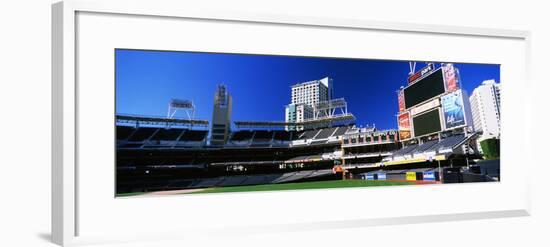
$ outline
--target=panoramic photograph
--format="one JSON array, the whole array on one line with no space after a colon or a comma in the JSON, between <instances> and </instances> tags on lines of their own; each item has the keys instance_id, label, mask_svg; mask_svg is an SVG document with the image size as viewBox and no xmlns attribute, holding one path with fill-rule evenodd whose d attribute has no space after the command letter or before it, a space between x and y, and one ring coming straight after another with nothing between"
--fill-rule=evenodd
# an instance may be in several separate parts
<instances>
[{"instance_id":1,"label":"panoramic photograph","mask_svg":"<svg viewBox=\"0 0 550 247\"><path fill-rule=\"evenodd\" d=\"M500 64L455 63L451 61L407 61L297 56L119 49L115 49L115 98L116 197L194 194L388 186L423 185L500 181Z\"/></svg>"}]
</instances>

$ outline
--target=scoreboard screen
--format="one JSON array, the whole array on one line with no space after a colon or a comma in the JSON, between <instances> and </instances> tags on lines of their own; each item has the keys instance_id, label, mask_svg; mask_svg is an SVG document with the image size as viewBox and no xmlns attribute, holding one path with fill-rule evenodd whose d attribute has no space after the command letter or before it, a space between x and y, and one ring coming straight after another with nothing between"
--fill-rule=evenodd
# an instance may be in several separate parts
<instances>
[{"instance_id":1,"label":"scoreboard screen","mask_svg":"<svg viewBox=\"0 0 550 247\"><path fill-rule=\"evenodd\" d=\"M404 89L404 93L405 101L406 108L409 108L429 99L441 94L445 92L444 80L442 71L440 69Z\"/></svg>"},{"instance_id":2,"label":"scoreboard screen","mask_svg":"<svg viewBox=\"0 0 550 247\"><path fill-rule=\"evenodd\" d=\"M439 108L435 109L417 116L413 117L413 121L414 135L416 136L420 136L441 131L441 124L440 117Z\"/></svg>"}]
</instances>

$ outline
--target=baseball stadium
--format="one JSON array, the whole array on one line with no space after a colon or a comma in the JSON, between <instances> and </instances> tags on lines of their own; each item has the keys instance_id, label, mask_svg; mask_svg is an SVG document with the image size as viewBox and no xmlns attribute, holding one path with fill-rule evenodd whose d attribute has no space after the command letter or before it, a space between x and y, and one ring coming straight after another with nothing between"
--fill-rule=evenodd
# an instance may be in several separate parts
<instances>
[{"instance_id":1,"label":"baseball stadium","mask_svg":"<svg viewBox=\"0 0 550 247\"><path fill-rule=\"evenodd\" d=\"M394 111L376 112L373 119L382 114L392 120L394 128L377 128L375 123L360 123L345 95L338 93L334 86L339 81L329 76L298 82L288 82L290 90L286 89L288 104L272 109L264 109L285 117L279 120L267 119L235 119L239 110L233 102L240 100L231 94L236 88L219 82L211 93L208 105L199 107L197 99L179 99L168 90L167 116L154 116L137 112L125 113L117 107L115 119L116 135L116 196L142 196L285 190L318 189L476 182L498 182L500 178L499 157L499 135L484 127L491 124L491 116L481 103L489 100L481 89L492 87L492 101L497 112L496 123L499 128L500 100L500 84L488 80L479 85L470 96L462 86L460 64L427 62L403 62L409 66L400 84L391 91L391 101L398 104ZM210 107L209 118L200 117L199 110ZM426 65L416 72L416 64Z\"/></svg>"}]
</instances>

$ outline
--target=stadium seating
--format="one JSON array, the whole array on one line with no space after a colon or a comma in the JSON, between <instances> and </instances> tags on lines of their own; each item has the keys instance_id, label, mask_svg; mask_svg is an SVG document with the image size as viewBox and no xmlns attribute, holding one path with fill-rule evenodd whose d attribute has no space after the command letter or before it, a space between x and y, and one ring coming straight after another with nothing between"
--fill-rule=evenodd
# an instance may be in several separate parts
<instances>
[{"instance_id":1,"label":"stadium seating","mask_svg":"<svg viewBox=\"0 0 550 247\"><path fill-rule=\"evenodd\" d=\"M139 148L143 146L143 143L124 143L117 146L120 148Z\"/></svg>"},{"instance_id":2,"label":"stadium seating","mask_svg":"<svg viewBox=\"0 0 550 247\"><path fill-rule=\"evenodd\" d=\"M441 152L447 149L451 149L455 147L464 141L464 140L468 138L462 135L457 135L449 137L448 137L444 139L440 143L437 148L437 152Z\"/></svg>"},{"instance_id":3,"label":"stadium seating","mask_svg":"<svg viewBox=\"0 0 550 247\"><path fill-rule=\"evenodd\" d=\"M137 126L116 126L117 149L117 166L117 174L121 179L119 184L123 190L138 190L149 191L250 185L287 183L307 181L337 179L332 170L334 160L345 159L345 168L355 175L354 171L370 171L374 169L400 169L418 167L426 167L424 163L411 166L408 164L424 162L428 153L444 154L443 160L449 157L447 153L460 146L468 138L463 135L448 136L440 140L431 140L418 144L414 144L398 149L403 144L390 139L386 142L379 142L378 137L372 142L366 141L373 136L395 136L390 134L376 133L374 128L358 128L347 126L330 127L298 131L274 130L238 130L230 134L227 146L206 147L209 130L190 129L183 127L192 125L172 125L168 129L166 124L155 127L148 123ZM405 180L405 172L422 172L432 168L388 171L388 179ZM340 146L342 140L349 143L353 141L356 145ZM389 159L398 162L384 163ZM442 136L452 133L441 133Z\"/></svg>"},{"instance_id":4,"label":"stadium seating","mask_svg":"<svg viewBox=\"0 0 550 247\"><path fill-rule=\"evenodd\" d=\"M342 127L338 127L338 129L334 132L333 136L340 136L345 134L349 129L349 127L347 126L340 126Z\"/></svg>"},{"instance_id":5,"label":"stadium seating","mask_svg":"<svg viewBox=\"0 0 550 247\"><path fill-rule=\"evenodd\" d=\"M197 182L193 183L192 187L196 188L213 187L222 182L223 180L222 176L217 178L213 178L200 180L197 180Z\"/></svg>"},{"instance_id":6,"label":"stadium seating","mask_svg":"<svg viewBox=\"0 0 550 247\"><path fill-rule=\"evenodd\" d=\"M262 148L267 148L272 146L272 144L270 143L254 142L250 144L249 147Z\"/></svg>"},{"instance_id":7,"label":"stadium seating","mask_svg":"<svg viewBox=\"0 0 550 247\"><path fill-rule=\"evenodd\" d=\"M243 175L223 176L211 178L178 179L159 181L130 181L118 184L122 190L129 190L123 188L131 188L136 191L152 191L169 190L190 189L214 187L239 186L250 185L284 183L295 182L305 179L313 179L331 175L333 174L331 169L326 169L322 170L310 170L271 174ZM136 187L138 183L140 187Z\"/></svg>"},{"instance_id":8,"label":"stadium seating","mask_svg":"<svg viewBox=\"0 0 550 247\"><path fill-rule=\"evenodd\" d=\"M207 137L208 131L204 130L186 130L180 138L179 141L182 142L201 142L205 141L206 137Z\"/></svg>"},{"instance_id":9,"label":"stadium seating","mask_svg":"<svg viewBox=\"0 0 550 247\"><path fill-rule=\"evenodd\" d=\"M172 189L172 190L186 188L190 187L190 185L196 180L190 179L185 179L181 180L173 180L168 183L165 188L169 190Z\"/></svg>"},{"instance_id":10,"label":"stadium seating","mask_svg":"<svg viewBox=\"0 0 550 247\"><path fill-rule=\"evenodd\" d=\"M317 134L318 132L319 134L320 130L307 130L309 131L306 131L302 134L303 135L299 137L300 140L313 139Z\"/></svg>"},{"instance_id":11,"label":"stadium seating","mask_svg":"<svg viewBox=\"0 0 550 247\"><path fill-rule=\"evenodd\" d=\"M257 130L259 131L255 131L253 137L253 142L268 142L272 141L273 137L273 132L271 131L261 130Z\"/></svg>"},{"instance_id":12,"label":"stadium seating","mask_svg":"<svg viewBox=\"0 0 550 247\"><path fill-rule=\"evenodd\" d=\"M128 141L137 142L142 142L149 139L157 130L158 132L158 128L140 127L129 137Z\"/></svg>"},{"instance_id":13,"label":"stadium seating","mask_svg":"<svg viewBox=\"0 0 550 247\"><path fill-rule=\"evenodd\" d=\"M294 172L286 173L271 182L274 183L280 183L295 182L300 180L307 179L322 177L330 175L334 174L333 173L332 169L326 169L322 170L307 170Z\"/></svg>"},{"instance_id":14,"label":"stadium seating","mask_svg":"<svg viewBox=\"0 0 550 247\"><path fill-rule=\"evenodd\" d=\"M136 128L129 126L116 126L117 147L122 148L171 148L175 146L182 146L191 145L195 146L198 143L204 143L208 134L208 130L191 130L183 128L146 127L140 127Z\"/></svg>"},{"instance_id":15,"label":"stadium seating","mask_svg":"<svg viewBox=\"0 0 550 247\"><path fill-rule=\"evenodd\" d=\"M325 128L320 130L319 135L318 133L315 137L315 139L326 139L331 136L332 136L334 132L338 129L338 127L334 127L332 128Z\"/></svg>"},{"instance_id":16,"label":"stadium seating","mask_svg":"<svg viewBox=\"0 0 550 247\"><path fill-rule=\"evenodd\" d=\"M292 135L291 139L292 141L299 140L304 133L304 131L296 131L298 132L293 132Z\"/></svg>"},{"instance_id":17,"label":"stadium seating","mask_svg":"<svg viewBox=\"0 0 550 247\"><path fill-rule=\"evenodd\" d=\"M247 178L247 176L241 175L237 176L230 176L224 177L224 179L217 185L220 186L234 186L241 185Z\"/></svg>"},{"instance_id":18,"label":"stadium seating","mask_svg":"<svg viewBox=\"0 0 550 247\"><path fill-rule=\"evenodd\" d=\"M236 132L231 136L230 141L237 142L247 141L251 140L254 134L254 132L250 131L240 131Z\"/></svg>"},{"instance_id":19,"label":"stadium seating","mask_svg":"<svg viewBox=\"0 0 550 247\"><path fill-rule=\"evenodd\" d=\"M292 133L293 132L285 131L274 131L274 135L273 139L277 141L290 141Z\"/></svg>"},{"instance_id":20,"label":"stadium seating","mask_svg":"<svg viewBox=\"0 0 550 247\"><path fill-rule=\"evenodd\" d=\"M268 183L271 182L267 179L270 178L263 175L255 175L253 176L247 176L247 179L243 181L240 185L252 185Z\"/></svg>"},{"instance_id":21,"label":"stadium seating","mask_svg":"<svg viewBox=\"0 0 550 247\"><path fill-rule=\"evenodd\" d=\"M456 147L462 143L469 138L463 135L454 135L438 140L432 140L419 144L413 144L405 147L393 153L393 155L389 158L394 159L401 159L405 156L410 155L433 154L433 153L440 154L448 153L452 152L452 149Z\"/></svg>"},{"instance_id":22,"label":"stadium seating","mask_svg":"<svg viewBox=\"0 0 550 247\"><path fill-rule=\"evenodd\" d=\"M152 136L150 140L159 141L173 141L177 140L182 133L183 129L174 129L176 128L167 129L161 128Z\"/></svg>"},{"instance_id":23,"label":"stadium seating","mask_svg":"<svg viewBox=\"0 0 550 247\"><path fill-rule=\"evenodd\" d=\"M432 141L428 141L421 144L418 148L414 150L414 153L422 153L428 150L439 142L438 140L430 140Z\"/></svg>"},{"instance_id":24,"label":"stadium seating","mask_svg":"<svg viewBox=\"0 0 550 247\"><path fill-rule=\"evenodd\" d=\"M341 126L337 127L331 127L311 130L307 130L299 132L293 132L291 139L293 146L316 145L327 144L337 144L341 141L338 137L343 135L349 130L349 126Z\"/></svg>"},{"instance_id":25,"label":"stadium seating","mask_svg":"<svg viewBox=\"0 0 550 247\"><path fill-rule=\"evenodd\" d=\"M136 130L134 127L126 126L116 126L116 139L119 140L125 140L129 138L132 133Z\"/></svg>"},{"instance_id":26,"label":"stadium seating","mask_svg":"<svg viewBox=\"0 0 550 247\"><path fill-rule=\"evenodd\" d=\"M413 144L408 146L407 146L397 151L391 155L395 158L396 157L403 156L409 154L413 151L418 147L418 144Z\"/></svg>"}]
</instances>

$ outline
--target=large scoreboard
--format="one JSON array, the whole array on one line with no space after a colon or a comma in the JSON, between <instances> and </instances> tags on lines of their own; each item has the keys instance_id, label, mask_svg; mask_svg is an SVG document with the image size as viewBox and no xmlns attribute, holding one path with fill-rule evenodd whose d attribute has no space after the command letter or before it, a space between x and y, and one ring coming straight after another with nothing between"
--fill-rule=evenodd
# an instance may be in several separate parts
<instances>
[{"instance_id":1,"label":"large scoreboard","mask_svg":"<svg viewBox=\"0 0 550 247\"><path fill-rule=\"evenodd\" d=\"M404 97L405 105L407 109L425 101L432 98L445 93L445 86L443 74L441 69L439 69L425 77L412 84L404 89Z\"/></svg>"},{"instance_id":2,"label":"large scoreboard","mask_svg":"<svg viewBox=\"0 0 550 247\"><path fill-rule=\"evenodd\" d=\"M416 116L414 116L412 121L413 123L414 135L416 137L438 132L442 130L440 112L439 108L434 108L434 109Z\"/></svg>"},{"instance_id":3,"label":"large scoreboard","mask_svg":"<svg viewBox=\"0 0 550 247\"><path fill-rule=\"evenodd\" d=\"M408 86L400 89L397 94L398 98L399 111L397 117L400 135L400 140L408 140L412 138L422 137L435 134L439 132L462 128L471 124L471 111L468 96L466 92L460 88L460 79L458 69L451 63L443 63L437 69L433 63L429 63L427 66L412 75L408 79Z\"/></svg>"}]
</instances>

